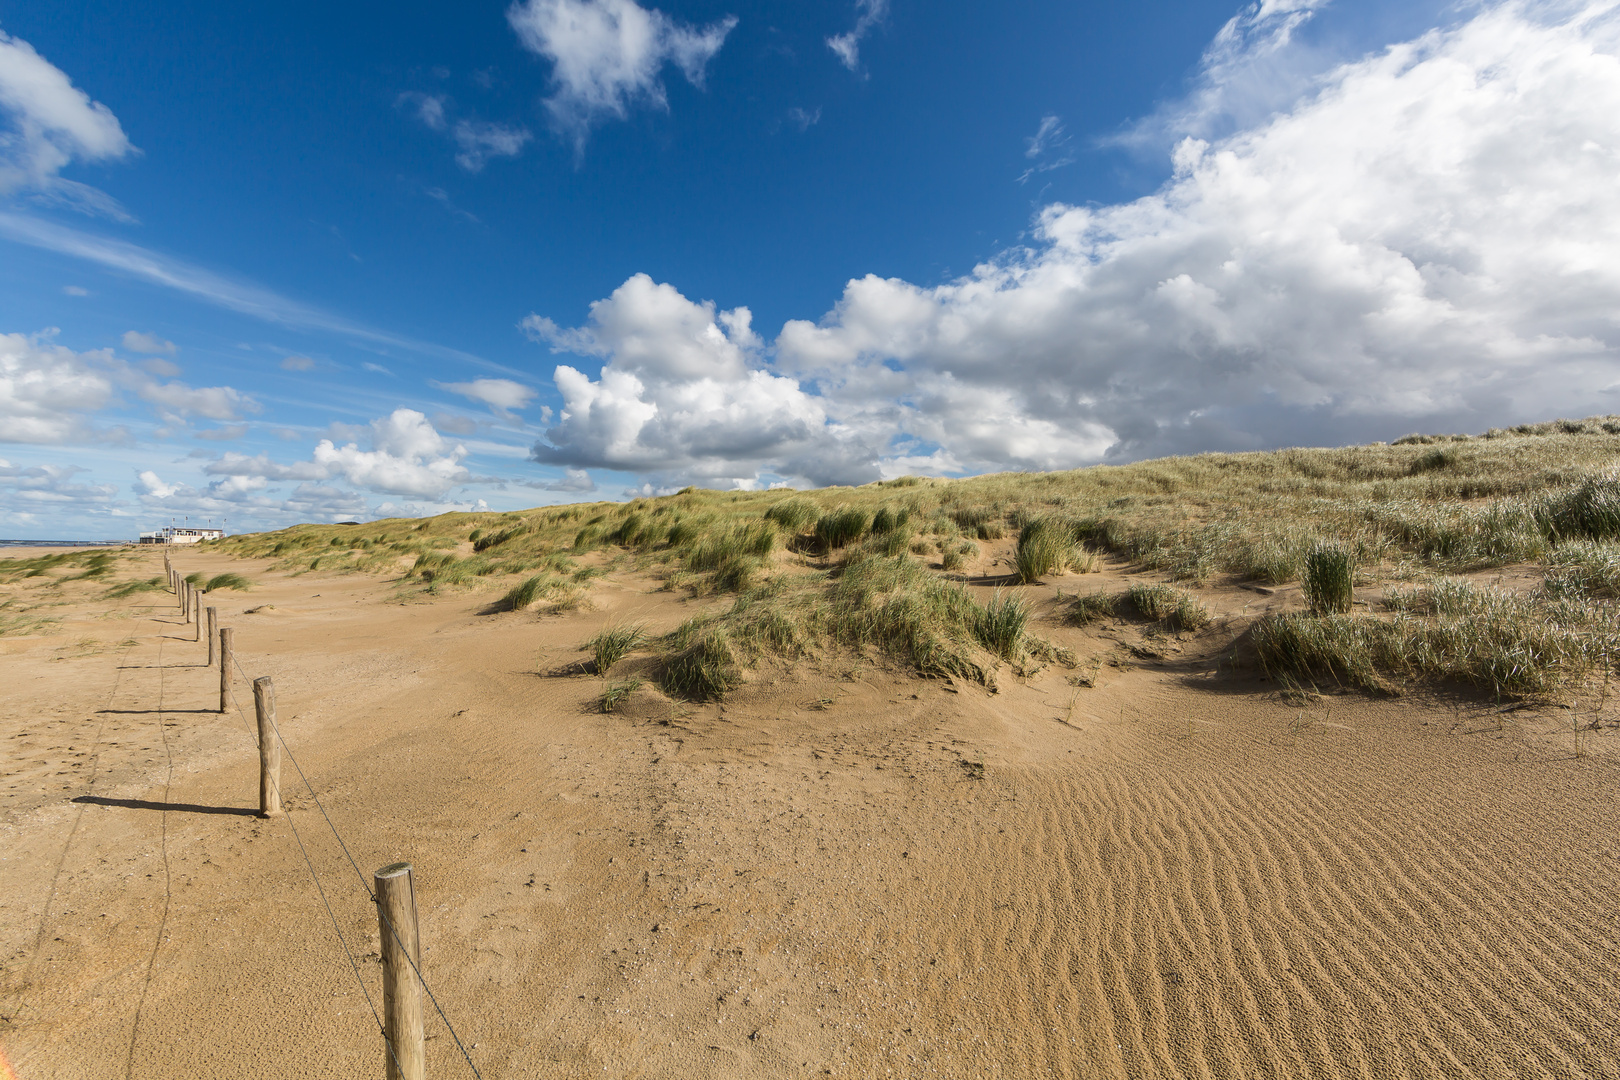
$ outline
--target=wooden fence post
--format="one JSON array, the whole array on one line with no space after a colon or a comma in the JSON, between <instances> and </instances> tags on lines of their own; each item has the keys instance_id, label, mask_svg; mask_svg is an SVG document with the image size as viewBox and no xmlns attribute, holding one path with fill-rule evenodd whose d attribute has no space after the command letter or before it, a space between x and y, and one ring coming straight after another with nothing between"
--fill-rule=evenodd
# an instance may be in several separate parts
<instances>
[{"instance_id":1,"label":"wooden fence post","mask_svg":"<svg viewBox=\"0 0 1620 1080\"><path fill-rule=\"evenodd\" d=\"M219 713L225 713L229 704L230 682L230 671L233 661L233 628L226 627L219 630L220 656L220 698Z\"/></svg>"},{"instance_id":2,"label":"wooden fence post","mask_svg":"<svg viewBox=\"0 0 1620 1080\"><path fill-rule=\"evenodd\" d=\"M211 606L206 609L206 630L209 651L207 661L207 666L213 666L216 661L218 626L217 609Z\"/></svg>"},{"instance_id":3,"label":"wooden fence post","mask_svg":"<svg viewBox=\"0 0 1620 1080\"><path fill-rule=\"evenodd\" d=\"M377 870L374 875L383 971L384 1034L387 1041L386 1080L425 1080L425 1059L421 986L416 973L420 966L418 925L411 864L395 863Z\"/></svg>"},{"instance_id":4,"label":"wooden fence post","mask_svg":"<svg viewBox=\"0 0 1620 1080\"><path fill-rule=\"evenodd\" d=\"M201 605L206 592L198 589L193 598L193 609L194 641L201 641L203 617Z\"/></svg>"},{"instance_id":5,"label":"wooden fence post","mask_svg":"<svg viewBox=\"0 0 1620 1080\"><path fill-rule=\"evenodd\" d=\"M183 580L182 585L181 602L184 621L189 623L191 620L191 613L193 590L193 586L191 582Z\"/></svg>"},{"instance_id":6,"label":"wooden fence post","mask_svg":"<svg viewBox=\"0 0 1620 1080\"><path fill-rule=\"evenodd\" d=\"M253 685L259 743L260 773L260 817L268 818L282 814L279 790L279 781L281 752L276 730L276 707L272 679L268 676L255 679Z\"/></svg>"}]
</instances>

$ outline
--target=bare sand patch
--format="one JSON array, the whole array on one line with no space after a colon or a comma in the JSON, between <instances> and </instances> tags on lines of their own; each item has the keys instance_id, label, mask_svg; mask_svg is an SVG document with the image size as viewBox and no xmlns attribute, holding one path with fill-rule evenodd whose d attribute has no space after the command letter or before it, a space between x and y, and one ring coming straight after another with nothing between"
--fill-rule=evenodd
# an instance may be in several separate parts
<instances>
[{"instance_id":1,"label":"bare sand patch","mask_svg":"<svg viewBox=\"0 0 1620 1080\"><path fill-rule=\"evenodd\" d=\"M1435 692L1392 701L1329 693L1288 704L1265 681L1221 666L1241 619L1299 603L1287 589L1205 588L1216 622L1200 635L1149 634L1123 620L1037 629L1097 664L1094 688L1074 686L1063 666L984 688L911 678L869 658L786 671L767 665L723 705L688 706L644 689L623 713L600 713L601 678L564 674L597 628L629 619L667 630L699 605L631 574L591 582L591 607L562 615L491 612L488 595L406 596L393 582L362 574L286 573L200 551L175 553L184 569L245 574L254 589L213 595L246 672L274 676L285 736L364 873L400 858L416 864L427 976L485 1077L991 1076L1620 1076L1611 1015L1620 981L1617 767L1607 727L1585 732L1578 756L1570 715ZM367 1005L289 828L297 825L368 991L380 985L374 910L290 762L283 773L290 820L256 820L256 751L242 716L216 713L218 681L166 593L103 601L104 582L60 585L43 630L0 638L0 952L0 1039L19 1077L372 1076L384 1053ZM470 1075L443 1027L429 1027L432 1076ZM162 572L159 552L135 552L118 563L121 580ZM1122 584L1117 568L1053 581L1069 592ZM987 546L972 579L993 588L1006 552Z\"/></svg>"}]
</instances>

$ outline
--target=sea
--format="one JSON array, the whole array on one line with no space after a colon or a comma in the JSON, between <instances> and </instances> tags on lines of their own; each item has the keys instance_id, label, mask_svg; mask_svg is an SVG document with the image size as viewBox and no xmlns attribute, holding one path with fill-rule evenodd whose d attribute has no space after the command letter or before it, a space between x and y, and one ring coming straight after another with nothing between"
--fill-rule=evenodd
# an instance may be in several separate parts
<instances>
[{"instance_id":1,"label":"sea","mask_svg":"<svg viewBox=\"0 0 1620 1080\"><path fill-rule=\"evenodd\" d=\"M130 540L104 540L90 541L86 540L14 539L0 539L0 548L9 547L94 547L117 546L135 543Z\"/></svg>"}]
</instances>

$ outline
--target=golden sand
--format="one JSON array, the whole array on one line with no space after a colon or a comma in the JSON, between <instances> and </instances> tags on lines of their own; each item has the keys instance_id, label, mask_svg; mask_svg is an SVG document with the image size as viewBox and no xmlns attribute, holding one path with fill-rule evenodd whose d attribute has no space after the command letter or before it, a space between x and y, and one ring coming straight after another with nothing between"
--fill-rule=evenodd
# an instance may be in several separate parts
<instances>
[{"instance_id":1,"label":"golden sand","mask_svg":"<svg viewBox=\"0 0 1620 1080\"><path fill-rule=\"evenodd\" d=\"M484 1077L1592 1077L1620 1075L1614 1020L1620 993L1620 774L1606 726L1584 733L1578 756L1569 713L1444 695L1385 700L1334 694L1290 704L1255 673L1223 670L1241 614L1299 604L1291 590L1204 589L1217 621L1201 634L1151 638L1116 624L1039 631L1103 663L1096 688L1074 687L1061 666L1021 679L1003 671L998 692L909 677L872 658L762 672L723 705L687 706L642 689L622 714L597 709L602 680L569 669L596 628L630 618L667 631L699 606L642 578L615 574L592 584L589 609L561 616L489 612L488 596L410 597L379 577L280 573L198 550L174 555L183 570L242 571L257 587L213 596L248 674L274 677L285 738L364 874L398 859L414 863L427 979ZM383 1041L291 832L297 826L368 993L380 988L375 910L290 760L282 768L289 818L259 821L250 689L235 682L247 715L215 713L218 679L165 593L106 603L89 583L65 586L57 623L34 635L0 637L0 1016L0 1044L20 1078L381 1076ZM470 1075L446 1029L429 1022L430 1076Z\"/></svg>"}]
</instances>

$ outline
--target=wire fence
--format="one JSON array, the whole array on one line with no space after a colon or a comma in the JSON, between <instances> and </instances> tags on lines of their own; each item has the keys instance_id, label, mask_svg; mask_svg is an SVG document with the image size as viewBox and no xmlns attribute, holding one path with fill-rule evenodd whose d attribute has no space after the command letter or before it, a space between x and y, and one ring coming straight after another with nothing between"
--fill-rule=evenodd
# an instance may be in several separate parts
<instances>
[{"instance_id":1,"label":"wire fence","mask_svg":"<svg viewBox=\"0 0 1620 1080\"><path fill-rule=\"evenodd\" d=\"M423 973L416 957L412 955L378 900L346 841L322 802L314 786L283 735L272 713L268 718L272 733L304 785L311 799L358 879L362 892L379 913L379 918L399 947L415 977L475 1078L481 1080L481 1075L462 1039L442 1007ZM384 1021L360 971L358 962L341 928L334 909L291 813L283 800L284 815L342 949L397 1070L401 1068L393 1042L388 1036ZM257 747L258 731L228 681L224 686L237 713ZM254 681L233 653L230 659L235 669L250 686ZM278 778L272 775L270 779L281 802L282 791ZM412 909L415 909L413 881Z\"/></svg>"}]
</instances>

